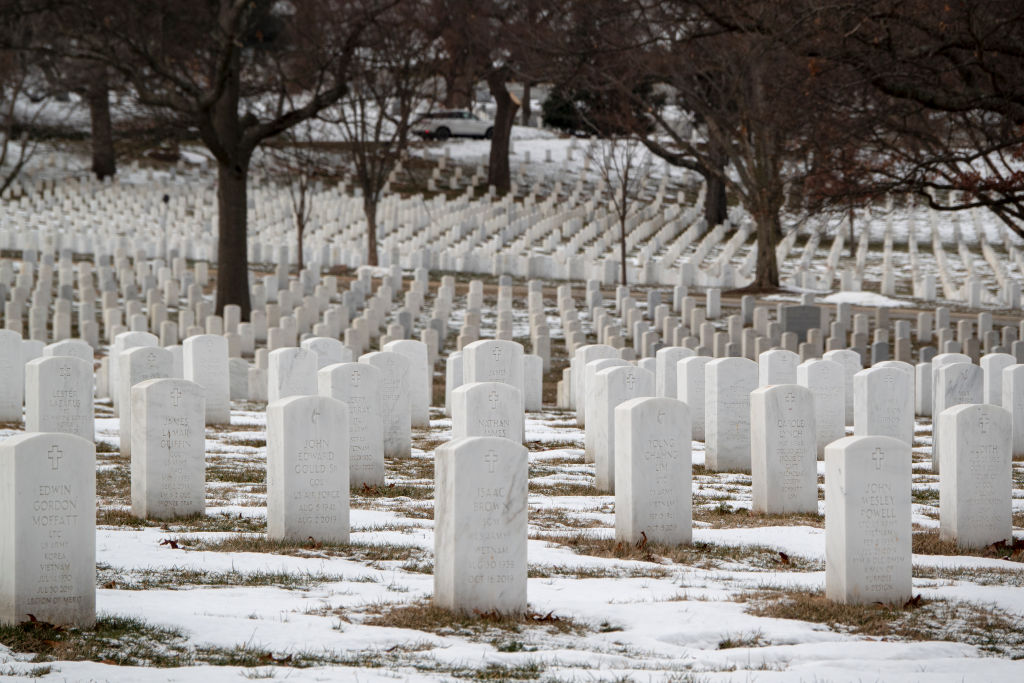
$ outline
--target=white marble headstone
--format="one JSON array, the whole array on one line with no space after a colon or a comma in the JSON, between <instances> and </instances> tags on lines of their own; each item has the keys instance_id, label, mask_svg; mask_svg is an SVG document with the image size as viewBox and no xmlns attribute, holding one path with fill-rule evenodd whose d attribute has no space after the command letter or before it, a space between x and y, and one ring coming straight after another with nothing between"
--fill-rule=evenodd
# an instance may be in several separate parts
<instances>
[{"instance_id":1,"label":"white marble headstone","mask_svg":"<svg viewBox=\"0 0 1024 683\"><path fill-rule=\"evenodd\" d=\"M602 358L590 362L583 369L585 393L588 398L584 411L585 415L584 426L588 424L595 425L600 418L601 407L599 407L594 399L597 388L596 376L598 372L611 367L636 367L627 361L617 358ZM585 429L584 440L584 461L588 463L595 462L596 441L599 428Z\"/></svg>"},{"instance_id":2,"label":"white marble headstone","mask_svg":"<svg viewBox=\"0 0 1024 683\"><path fill-rule=\"evenodd\" d=\"M691 420L692 440L704 442L706 438L705 423L706 417L705 367L713 358L709 356L691 356L680 360L676 366L677 380L676 384L677 398L685 403L689 407Z\"/></svg>"},{"instance_id":3,"label":"white marble headstone","mask_svg":"<svg viewBox=\"0 0 1024 683\"><path fill-rule=\"evenodd\" d=\"M983 400L984 373L980 367L967 362L954 362L941 365L935 375L936 379L933 389L933 433L932 466L933 474L939 474L941 463L941 449L944 443L944 437L941 431L943 424L939 417L948 408L964 404L980 404ZM941 354L945 355L961 355L959 354Z\"/></svg>"},{"instance_id":4,"label":"white marble headstone","mask_svg":"<svg viewBox=\"0 0 1024 683\"><path fill-rule=\"evenodd\" d=\"M144 346L145 347L159 347L159 338L152 334L142 331L119 332L115 337L108 353L108 383L113 393L111 394L115 415L120 415L120 402L122 398L128 399L119 393L118 388L122 385L119 381L120 366L119 357L121 353L129 348Z\"/></svg>"},{"instance_id":5,"label":"white marble headstone","mask_svg":"<svg viewBox=\"0 0 1024 683\"><path fill-rule=\"evenodd\" d=\"M510 384L520 391L520 395L523 396L525 387L524 383L523 346L517 342L498 340L481 340L467 345L463 348L463 379L464 383L494 381Z\"/></svg>"},{"instance_id":6,"label":"white marble headstone","mask_svg":"<svg viewBox=\"0 0 1024 683\"><path fill-rule=\"evenodd\" d=\"M940 495L940 538L956 542L962 548L983 548L993 543L1005 541L1012 544L1012 485L1011 426L1009 413L1000 407L987 404L966 404L949 407L938 416L945 444L941 452Z\"/></svg>"},{"instance_id":7,"label":"white marble headstone","mask_svg":"<svg viewBox=\"0 0 1024 683\"><path fill-rule=\"evenodd\" d=\"M692 461L689 410L685 403L674 398L632 398L615 407L616 464L615 469L615 527L617 540L631 544L641 542L645 536L647 541L672 545L690 543L692 538Z\"/></svg>"},{"instance_id":8,"label":"white marble headstone","mask_svg":"<svg viewBox=\"0 0 1024 683\"><path fill-rule=\"evenodd\" d=\"M1003 370L1008 367L1017 363L1015 356L1005 353L990 353L981 357L980 365L984 373L984 381L983 398L985 403L998 406L1002 404L1002 388Z\"/></svg>"},{"instance_id":9,"label":"white marble headstone","mask_svg":"<svg viewBox=\"0 0 1024 683\"><path fill-rule=\"evenodd\" d=\"M131 390L133 386L145 380L170 377L172 373L173 360L170 352L159 347L140 347L126 348L118 357L120 367L117 390L122 408L119 422L120 434L120 448L122 455L131 455L131 437L132 413Z\"/></svg>"},{"instance_id":10,"label":"white marble headstone","mask_svg":"<svg viewBox=\"0 0 1024 683\"><path fill-rule=\"evenodd\" d=\"M521 614L527 609L527 507L528 461L526 448L515 442L497 437L471 437L446 443L435 450L434 565L434 602L440 607L459 612L497 612L505 614Z\"/></svg>"},{"instance_id":11,"label":"white marble headstone","mask_svg":"<svg viewBox=\"0 0 1024 683\"><path fill-rule=\"evenodd\" d=\"M339 400L324 396L293 396L269 404L267 411L267 537L272 540L305 540L311 537L316 541L347 543L349 539L349 476L348 409Z\"/></svg>"},{"instance_id":12,"label":"white marble headstone","mask_svg":"<svg viewBox=\"0 0 1024 683\"><path fill-rule=\"evenodd\" d=\"M831 600L847 604L891 603L901 606L912 596L911 538L911 447L902 441L884 436L854 436L835 441L825 449L825 504L826 596Z\"/></svg>"},{"instance_id":13,"label":"white marble headstone","mask_svg":"<svg viewBox=\"0 0 1024 683\"><path fill-rule=\"evenodd\" d=\"M433 385L433 371L429 361L428 345L420 341L403 339L389 342L382 347L382 351L398 353L406 357L409 362L409 392L408 397L410 404L411 426L417 428L429 428L429 409L432 401Z\"/></svg>"},{"instance_id":14,"label":"white marble headstone","mask_svg":"<svg viewBox=\"0 0 1024 683\"><path fill-rule=\"evenodd\" d=\"M773 349L760 354L758 358L759 386L765 386L779 384L797 384L797 367L800 362L799 355L791 351L780 349Z\"/></svg>"},{"instance_id":15,"label":"white marble headstone","mask_svg":"<svg viewBox=\"0 0 1024 683\"><path fill-rule=\"evenodd\" d=\"M385 481L384 440L381 391L381 370L366 363L351 362L329 365L318 372L319 394L339 400L347 406L349 417L349 458L350 486L357 489L367 486L383 486Z\"/></svg>"},{"instance_id":16,"label":"white marble headstone","mask_svg":"<svg viewBox=\"0 0 1024 683\"><path fill-rule=\"evenodd\" d=\"M584 369L590 362L600 359L619 359L618 350L612 346L600 344L580 346L575 350L571 364L572 370L573 386L572 391L574 398L577 425L585 427L585 420L586 388L584 382Z\"/></svg>"},{"instance_id":17,"label":"white marble headstone","mask_svg":"<svg viewBox=\"0 0 1024 683\"><path fill-rule=\"evenodd\" d=\"M823 353L823 359L837 362L843 366L845 380L844 387L846 412L845 426L853 426L854 420L853 387L853 376L863 368L860 354L850 349L838 349Z\"/></svg>"},{"instance_id":18,"label":"white marble headstone","mask_svg":"<svg viewBox=\"0 0 1024 683\"><path fill-rule=\"evenodd\" d=\"M1011 446L1013 457L1017 458L1024 455L1024 365L1015 364L1003 369L1002 388L1002 407L1009 412L1011 420L1012 437Z\"/></svg>"},{"instance_id":19,"label":"white marble headstone","mask_svg":"<svg viewBox=\"0 0 1024 683\"><path fill-rule=\"evenodd\" d=\"M203 388L191 381L176 379L149 379L136 384L131 389L131 426L131 487L132 515L145 519L169 519L199 514L205 512L205 401Z\"/></svg>"},{"instance_id":20,"label":"white marble headstone","mask_svg":"<svg viewBox=\"0 0 1024 683\"><path fill-rule=\"evenodd\" d=\"M326 337L312 337L301 341L300 347L316 354L317 360L317 371L330 365L340 363L353 362L352 352L337 339Z\"/></svg>"},{"instance_id":21,"label":"white marble headstone","mask_svg":"<svg viewBox=\"0 0 1024 683\"><path fill-rule=\"evenodd\" d=\"M598 371L595 377L595 389L590 398L596 420L588 421L587 432L594 432L593 447L596 470L596 486L599 491L614 492L615 480L616 441L615 432L615 407L632 398L653 397L655 389L655 378L652 372L633 366L614 366Z\"/></svg>"},{"instance_id":22,"label":"white marble headstone","mask_svg":"<svg viewBox=\"0 0 1024 683\"><path fill-rule=\"evenodd\" d=\"M271 351L268 355L268 386L267 401L272 402L291 396L302 396L315 395L317 391L318 356L316 352L307 348L287 347Z\"/></svg>"},{"instance_id":23,"label":"white marble headstone","mask_svg":"<svg viewBox=\"0 0 1024 683\"><path fill-rule=\"evenodd\" d=\"M203 387L206 403L206 424L211 425L230 424L230 382L228 364L228 342L223 336L209 335L189 336L183 343L183 355L184 379L195 382Z\"/></svg>"},{"instance_id":24,"label":"white marble headstone","mask_svg":"<svg viewBox=\"0 0 1024 683\"><path fill-rule=\"evenodd\" d=\"M445 415L451 417L451 397L452 391L462 385L463 381L462 351L455 351L448 355L445 365Z\"/></svg>"},{"instance_id":25,"label":"white marble headstone","mask_svg":"<svg viewBox=\"0 0 1024 683\"><path fill-rule=\"evenodd\" d=\"M834 361L824 360L809 360L800 364L797 369L797 383L809 389L813 396L816 437L818 458L823 459L825 445L845 436L845 386L846 376L843 366Z\"/></svg>"},{"instance_id":26,"label":"white marble headstone","mask_svg":"<svg viewBox=\"0 0 1024 683\"><path fill-rule=\"evenodd\" d=\"M914 412L914 384L917 378L911 366L911 373L895 367L878 366L863 370L854 375L855 415L854 436L889 436L900 440L912 447L915 425Z\"/></svg>"},{"instance_id":27,"label":"white marble headstone","mask_svg":"<svg viewBox=\"0 0 1024 683\"><path fill-rule=\"evenodd\" d=\"M21 335L16 332L5 329L0 329L0 375L5 379L0 384L0 422L21 422L24 396L24 373L25 362L23 354Z\"/></svg>"},{"instance_id":28,"label":"white marble headstone","mask_svg":"<svg viewBox=\"0 0 1024 683\"><path fill-rule=\"evenodd\" d=\"M794 384L782 384L762 387L750 392L750 402L752 509L757 512L772 514L817 513L818 488L817 483L817 444L814 409L814 396L808 388Z\"/></svg>"},{"instance_id":29,"label":"white marble headstone","mask_svg":"<svg viewBox=\"0 0 1024 683\"><path fill-rule=\"evenodd\" d=\"M43 348L43 357L64 356L69 356L77 358L87 362L91 369L95 360L93 347L87 342L80 339L68 339L52 343Z\"/></svg>"},{"instance_id":30,"label":"white marble headstone","mask_svg":"<svg viewBox=\"0 0 1024 683\"><path fill-rule=\"evenodd\" d=\"M452 393L452 440L475 436L489 436L506 438L517 443L522 443L524 438L524 421L520 406L522 402L518 391L511 385L498 382L476 382L463 384Z\"/></svg>"},{"instance_id":31,"label":"white marble headstone","mask_svg":"<svg viewBox=\"0 0 1024 683\"><path fill-rule=\"evenodd\" d=\"M705 391L706 467L712 471L750 472L750 394L758 385L758 364L746 358L723 358L708 362L705 367Z\"/></svg>"},{"instance_id":32,"label":"white marble headstone","mask_svg":"<svg viewBox=\"0 0 1024 683\"><path fill-rule=\"evenodd\" d=\"M678 398L677 379L677 363L684 358L695 356L695 351L686 347L670 346L659 349L655 354L656 362L656 393L657 397Z\"/></svg>"},{"instance_id":33,"label":"white marble headstone","mask_svg":"<svg viewBox=\"0 0 1024 683\"><path fill-rule=\"evenodd\" d=\"M58 432L74 434L90 441L94 440L93 368L91 362L68 356L56 356L35 359L26 364L25 432Z\"/></svg>"},{"instance_id":34,"label":"white marble headstone","mask_svg":"<svg viewBox=\"0 0 1024 683\"><path fill-rule=\"evenodd\" d=\"M30 614L40 621L60 625L91 627L95 620L96 574L96 472L94 443L70 434L35 433L17 435L0 442L0 624L16 624L30 619Z\"/></svg>"},{"instance_id":35,"label":"white marble headstone","mask_svg":"<svg viewBox=\"0 0 1024 683\"><path fill-rule=\"evenodd\" d=\"M408 396L409 388L409 361L404 355L392 352L372 352L360 356L359 362L377 368L380 372L380 379L384 452L385 458L403 458L411 456L411 416Z\"/></svg>"}]
</instances>

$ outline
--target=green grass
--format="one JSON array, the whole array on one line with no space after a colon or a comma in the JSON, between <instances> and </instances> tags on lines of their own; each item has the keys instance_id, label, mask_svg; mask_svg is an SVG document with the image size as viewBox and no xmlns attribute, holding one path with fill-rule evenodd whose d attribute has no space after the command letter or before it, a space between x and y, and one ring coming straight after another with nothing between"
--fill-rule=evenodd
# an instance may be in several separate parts
<instances>
[{"instance_id":1,"label":"green grass","mask_svg":"<svg viewBox=\"0 0 1024 683\"><path fill-rule=\"evenodd\" d=\"M722 500L713 506L693 506L693 520L707 522L713 528L747 528L769 526L809 526L817 528L824 528L824 516L819 514L805 513L783 513L771 514L754 512L747 508L731 506L726 500Z\"/></svg>"},{"instance_id":2,"label":"green grass","mask_svg":"<svg viewBox=\"0 0 1024 683\"><path fill-rule=\"evenodd\" d=\"M266 531L266 520L261 517L247 517L241 514L234 514L223 512L207 515L198 515L175 518L171 520L144 520L133 516L129 510L121 508L101 508L97 513L97 524L102 525L135 528L158 527L170 533L230 532L243 533L261 533Z\"/></svg>"},{"instance_id":3,"label":"green grass","mask_svg":"<svg viewBox=\"0 0 1024 683\"><path fill-rule=\"evenodd\" d=\"M500 632L517 634L524 633L531 629L542 629L549 633L582 634L590 630L573 619L552 614L525 613L473 612L462 612L445 609L428 600L423 600L415 603L396 606L382 605L377 608L377 613L366 618L363 623L367 625L409 629L444 635L455 634L488 641L503 637Z\"/></svg>"},{"instance_id":4,"label":"green grass","mask_svg":"<svg viewBox=\"0 0 1024 683\"><path fill-rule=\"evenodd\" d=\"M213 571L190 568L145 568L125 569L99 564L97 568L97 582L100 587L107 589L134 590L148 590L152 589L173 590L190 586L217 587L274 587L286 589L303 590L325 583L346 581L343 575L314 572L296 572L266 571L242 572L237 570Z\"/></svg>"},{"instance_id":5,"label":"green grass","mask_svg":"<svg viewBox=\"0 0 1024 683\"><path fill-rule=\"evenodd\" d=\"M382 486L352 488L352 502L355 503L362 499L394 498L405 497L417 500L433 499L434 491L432 486L399 484L393 482Z\"/></svg>"},{"instance_id":6,"label":"green grass","mask_svg":"<svg viewBox=\"0 0 1024 683\"><path fill-rule=\"evenodd\" d=\"M93 628L59 627L41 622L28 622L16 625L0 626L0 643L18 653L34 654L34 662L86 660L118 665L166 667L190 665L193 661L184 633L176 629L154 626L136 618L100 615Z\"/></svg>"},{"instance_id":7,"label":"green grass","mask_svg":"<svg viewBox=\"0 0 1024 683\"><path fill-rule=\"evenodd\" d=\"M262 535L248 535L240 534L218 539L200 539L192 537L177 538L180 547L186 550L221 552L242 552L290 555L309 557L342 557L359 561L372 565L383 562L419 562L430 555L416 546L353 543L345 544L318 541L311 539L303 542L271 540Z\"/></svg>"},{"instance_id":8,"label":"green grass","mask_svg":"<svg viewBox=\"0 0 1024 683\"><path fill-rule=\"evenodd\" d=\"M46 676L53 672L53 667L49 665L38 665L30 667L26 670L21 670L12 666L0 667L0 678L8 676L12 677L17 676L32 678L41 678Z\"/></svg>"},{"instance_id":9,"label":"green grass","mask_svg":"<svg viewBox=\"0 0 1024 683\"><path fill-rule=\"evenodd\" d=\"M265 448L267 445L266 439L250 438L229 438L224 440L225 445L247 447L257 449Z\"/></svg>"},{"instance_id":10,"label":"green grass","mask_svg":"<svg viewBox=\"0 0 1024 683\"><path fill-rule=\"evenodd\" d=\"M971 556L995 558L1018 562L1024 562L1024 541L1017 540L1013 545L997 542L981 548L962 548L954 541L941 539L939 531L934 529L927 530L914 532L912 538L912 552L916 554L930 555Z\"/></svg>"},{"instance_id":11,"label":"green grass","mask_svg":"<svg viewBox=\"0 0 1024 683\"><path fill-rule=\"evenodd\" d=\"M718 650L741 648L763 647L769 644L764 638L760 631L756 631L751 633L745 634L728 635L719 641L718 646Z\"/></svg>"},{"instance_id":12,"label":"green grass","mask_svg":"<svg viewBox=\"0 0 1024 683\"><path fill-rule=\"evenodd\" d=\"M227 465L207 465L206 470L206 482L212 482L266 484L266 470L265 466Z\"/></svg>"},{"instance_id":13,"label":"green grass","mask_svg":"<svg viewBox=\"0 0 1024 683\"><path fill-rule=\"evenodd\" d=\"M1024 658L1024 623L1014 615L996 606L963 601L914 599L905 605L882 604L850 605L830 601L819 591L766 588L742 597L749 602L747 611L756 616L790 619L823 624L838 632L909 641L948 641L974 645L988 654L1016 659Z\"/></svg>"},{"instance_id":14,"label":"green grass","mask_svg":"<svg viewBox=\"0 0 1024 683\"><path fill-rule=\"evenodd\" d=\"M912 490L912 502L916 504L934 506L939 504L939 490L936 485L935 487L914 487Z\"/></svg>"},{"instance_id":15,"label":"green grass","mask_svg":"<svg viewBox=\"0 0 1024 683\"><path fill-rule=\"evenodd\" d=\"M747 569L775 571L822 571L825 563L796 556L784 555L775 549L754 545L744 545L732 546L709 543L700 543L673 546L655 543L625 543L610 539L599 538L583 533L566 536L540 532L530 537L566 547L580 554L619 559L651 562L663 566L664 561L706 569L713 569L731 566Z\"/></svg>"}]
</instances>

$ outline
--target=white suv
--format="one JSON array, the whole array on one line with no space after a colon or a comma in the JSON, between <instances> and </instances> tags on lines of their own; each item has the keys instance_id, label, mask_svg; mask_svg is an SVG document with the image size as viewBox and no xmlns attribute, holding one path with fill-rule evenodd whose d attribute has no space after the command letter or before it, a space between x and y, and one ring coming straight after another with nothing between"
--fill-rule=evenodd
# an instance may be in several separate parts
<instances>
[{"instance_id":1,"label":"white suv","mask_svg":"<svg viewBox=\"0 0 1024 683\"><path fill-rule=\"evenodd\" d=\"M431 112L422 116L413 124L412 132L426 139L446 140L450 137L469 137L490 139L493 134L493 123L479 118L471 112L464 110Z\"/></svg>"}]
</instances>

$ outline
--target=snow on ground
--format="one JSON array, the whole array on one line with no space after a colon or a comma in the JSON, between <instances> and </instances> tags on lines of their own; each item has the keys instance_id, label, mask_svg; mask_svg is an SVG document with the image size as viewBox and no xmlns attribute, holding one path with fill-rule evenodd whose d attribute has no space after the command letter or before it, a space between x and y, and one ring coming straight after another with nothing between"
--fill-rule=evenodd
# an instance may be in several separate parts
<instances>
[{"instance_id":1,"label":"snow on ground","mask_svg":"<svg viewBox=\"0 0 1024 683\"><path fill-rule=\"evenodd\" d=\"M911 302L895 299L871 292L837 292L822 298L822 302L831 304L848 303L855 306L876 307L903 307L912 305Z\"/></svg>"},{"instance_id":2,"label":"snow on ground","mask_svg":"<svg viewBox=\"0 0 1024 683\"><path fill-rule=\"evenodd\" d=\"M570 414L548 409L527 419L530 468L529 598L531 613L571 620L574 628L564 631L541 624L477 629L427 623L422 627L373 624L374 618L408 606L422 606L432 595L432 453L424 446L450 435L450 421L436 412L430 429L415 433L417 458L388 463L388 480L396 492L353 492L351 545L326 550L300 547L285 554L259 546L234 550L217 545L229 539L262 539L265 522L265 429L262 411L236 404L230 430L207 429L209 521L139 526L103 516L123 510L129 492L113 484L128 464L115 453L100 453L100 521L97 538L100 615L138 618L151 626L175 629L192 652L261 652L267 664L246 667L199 664L162 669L67 661L43 664L0 647L0 676L41 675L41 680L176 681L278 678L299 681L354 680L440 680L487 677L505 680L782 681L1021 681L1024 674L1024 636L1024 563L986 557L915 554L914 590L926 599L997 607L1015 625L1000 651L990 652L962 635L974 622L950 623L931 628L922 639L857 635L850 626L751 614L756 595L768 591L775 602L824 589L824 533L821 516L759 521L749 513L749 476L708 473L698 464L693 478L695 545L686 557L614 551L614 498L593 491L594 466L583 462L583 434ZM930 424L919 423L915 453L915 522L937 518L937 499L926 494L935 484L927 464ZM1024 463L1017 463L1014 488L1018 527L1024 494ZM97 419L97 439L109 444L116 433L116 418ZM300 668L276 662L290 657L310 657L314 665ZM212 530L225 519L238 530ZM109 401L100 401L98 411L109 412ZM174 538L179 549L160 542Z\"/></svg>"}]
</instances>

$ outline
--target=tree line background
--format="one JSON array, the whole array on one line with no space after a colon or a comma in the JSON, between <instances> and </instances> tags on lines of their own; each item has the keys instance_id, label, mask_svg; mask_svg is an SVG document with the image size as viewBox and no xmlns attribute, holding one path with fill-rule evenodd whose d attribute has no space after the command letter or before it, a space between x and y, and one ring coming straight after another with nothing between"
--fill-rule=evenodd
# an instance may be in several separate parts
<instances>
[{"instance_id":1,"label":"tree line background","mask_svg":"<svg viewBox=\"0 0 1024 683\"><path fill-rule=\"evenodd\" d=\"M366 262L377 264L376 208L392 171L408 153L415 116L428 108L472 108L478 86L485 86L495 107L487 180L500 194L510 190L509 140L517 113L530 120L530 88L542 83L554 93L544 105L544 119L569 130L641 146L666 163L698 172L705 182L705 216L710 226L724 221L728 200L740 202L755 222L758 251L755 290L779 286L775 250L786 214L848 211L900 192L943 212L984 206L1024 238L1024 3L1001 0L149 0L0 0L0 193L18 176L39 137L36 119L46 98L74 91L89 108L94 173L101 178L115 174L119 140L197 141L207 148L217 164L218 228L217 308L238 303L248 319L247 190L257 149L277 156L292 190L299 240L309 210L307 187L332 173L314 132L330 125L353 182L361 191L367 221ZM141 114L122 125L111 121L112 92ZM642 169L629 168L615 208L625 226L624 191Z\"/></svg>"}]
</instances>

